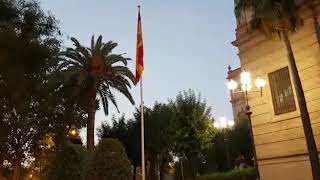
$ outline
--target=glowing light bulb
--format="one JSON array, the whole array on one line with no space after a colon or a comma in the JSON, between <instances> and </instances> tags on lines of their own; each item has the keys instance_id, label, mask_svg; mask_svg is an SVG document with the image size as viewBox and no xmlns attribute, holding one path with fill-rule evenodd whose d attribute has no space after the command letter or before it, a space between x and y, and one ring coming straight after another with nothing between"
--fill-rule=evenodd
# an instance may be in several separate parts
<instances>
[{"instance_id":1,"label":"glowing light bulb","mask_svg":"<svg viewBox=\"0 0 320 180\"><path fill-rule=\"evenodd\" d=\"M229 120L228 123L228 125L229 127L233 127L235 123L233 120Z\"/></svg>"},{"instance_id":2,"label":"glowing light bulb","mask_svg":"<svg viewBox=\"0 0 320 180\"><path fill-rule=\"evenodd\" d=\"M77 134L77 130L76 129L72 129L70 132L71 135L74 136Z\"/></svg>"},{"instance_id":3,"label":"glowing light bulb","mask_svg":"<svg viewBox=\"0 0 320 180\"><path fill-rule=\"evenodd\" d=\"M251 74L249 72L245 71L244 71L240 74L241 84L246 85L250 85L251 83Z\"/></svg>"},{"instance_id":4,"label":"glowing light bulb","mask_svg":"<svg viewBox=\"0 0 320 180\"><path fill-rule=\"evenodd\" d=\"M228 89L230 90L234 90L238 87L238 83L235 81L231 79L227 84Z\"/></svg>"},{"instance_id":5,"label":"glowing light bulb","mask_svg":"<svg viewBox=\"0 0 320 180\"><path fill-rule=\"evenodd\" d=\"M226 128L227 126L227 119L224 117L222 117L219 119L220 125L222 128Z\"/></svg>"},{"instance_id":6,"label":"glowing light bulb","mask_svg":"<svg viewBox=\"0 0 320 180\"><path fill-rule=\"evenodd\" d=\"M266 83L266 81L260 77L258 77L255 81L255 85L257 88L261 88L265 87Z\"/></svg>"}]
</instances>

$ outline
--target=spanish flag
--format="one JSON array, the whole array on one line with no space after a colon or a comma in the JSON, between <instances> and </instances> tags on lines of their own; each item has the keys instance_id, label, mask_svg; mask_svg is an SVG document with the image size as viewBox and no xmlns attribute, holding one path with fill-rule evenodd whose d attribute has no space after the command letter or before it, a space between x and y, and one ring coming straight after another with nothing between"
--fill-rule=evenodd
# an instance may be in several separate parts
<instances>
[{"instance_id":1,"label":"spanish flag","mask_svg":"<svg viewBox=\"0 0 320 180\"><path fill-rule=\"evenodd\" d=\"M143 43L142 30L141 17L140 12L140 8L139 6L138 19L137 35L137 39L136 56L136 83L138 83L139 82L143 72L144 68L143 60L144 54Z\"/></svg>"}]
</instances>

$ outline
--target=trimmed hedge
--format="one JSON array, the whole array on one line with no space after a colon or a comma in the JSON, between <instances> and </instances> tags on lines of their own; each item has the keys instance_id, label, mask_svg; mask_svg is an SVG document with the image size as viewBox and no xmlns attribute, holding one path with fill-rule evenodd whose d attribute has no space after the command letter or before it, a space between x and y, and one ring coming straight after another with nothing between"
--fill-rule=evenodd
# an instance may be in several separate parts
<instances>
[{"instance_id":1,"label":"trimmed hedge","mask_svg":"<svg viewBox=\"0 0 320 180\"><path fill-rule=\"evenodd\" d=\"M234 170L229 172L219 173L214 173L206 175L201 176L196 179L199 180L256 180L256 177L255 168L244 168L246 169Z\"/></svg>"}]
</instances>

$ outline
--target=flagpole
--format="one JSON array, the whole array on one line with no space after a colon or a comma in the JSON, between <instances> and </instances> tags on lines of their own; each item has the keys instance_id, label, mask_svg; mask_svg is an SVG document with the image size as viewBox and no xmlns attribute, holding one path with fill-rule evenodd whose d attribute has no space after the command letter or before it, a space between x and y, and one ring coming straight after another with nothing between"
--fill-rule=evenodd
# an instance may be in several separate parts
<instances>
[{"instance_id":1,"label":"flagpole","mask_svg":"<svg viewBox=\"0 0 320 180\"><path fill-rule=\"evenodd\" d=\"M143 89L142 76L141 74L140 81L140 85L141 101L141 105L140 109L141 115L141 149L142 165L142 180L145 180L145 157L144 140L144 110L143 93Z\"/></svg>"},{"instance_id":2,"label":"flagpole","mask_svg":"<svg viewBox=\"0 0 320 180\"><path fill-rule=\"evenodd\" d=\"M141 121L141 165L141 170L142 180L145 180L146 173L145 164L145 145L144 140L145 142L144 123L144 108L143 93L143 89L142 72L143 70L140 73L139 71L140 81L140 85L141 103L140 107ZM139 0L138 1L138 11L139 15L138 26L138 39L137 48L139 48L139 26L141 29L140 11L140 5L141 1ZM137 52L137 64L138 62L138 50ZM142 68L143 68L143 64L142 63ZM142 55L143 57L143 54Z\"/></svg>"},{"instance_id":3,"label":"flagpole","mask_svg":"<svg viewBox=\"0 0 320 180\"><path fill-rule=\"evenodd\" d=\"M144 139L145 141L144 134L144 109L143 92L143 83L142 76L143 76L141 73L140 82L140 86L141 102L141 111L140 109L141 115L141 150L142 166L142 180L145 180L145 162L145 150ZM140 12L140 0L138 0L138 9Z\"/></svg>"}]
</instances>

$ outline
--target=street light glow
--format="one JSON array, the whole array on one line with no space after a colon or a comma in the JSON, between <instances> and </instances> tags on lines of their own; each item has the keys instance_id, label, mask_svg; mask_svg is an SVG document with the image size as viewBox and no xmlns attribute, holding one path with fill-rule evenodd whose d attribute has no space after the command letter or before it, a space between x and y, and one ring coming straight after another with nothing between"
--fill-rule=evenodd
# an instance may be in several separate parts
<instances>
[{"instance_id":1,"label":"street light glow","mask_svg":"<svg viewBox=\"0 0 320 180\"><path fill-rule=\"evenodd\" d=\"M233 127L235 123L234 122L233 120L228 120L224 117L220 117L219 119L214 121L214 127L218 129L224 129Z\"/></svg>"},{"instance_id":2,"label":"street light glow","mask_svg":"<svg viewBox=\"0 0 320 180\"><path fill-rule=\"evenodd\" d=\"M255 84L257 88L261 88L265 87L266 83L266 81L259 76L255 81Z\"/></svg>"},{"instance_id":3,"label":"street light glow","mask_svg":"<svg viewBox=\"0 0 320 180\"><path fill-rule=\"evenodd\" d=\"M243 73L242 71L240 75L241 83L241 84L246 85L251 85L251 74L249 72L245 71L243 71Z\"/></svg>"},{"instance_id":4,"label":"street light glow","mask_svg":"<svg viewBox=\"0 0 320 180\"><path fill-rule=\"evenodd\" d=\"M214 127L216 128L220 128L220 126L219 122L215 121L214 122Z\"/></svg>"},{"instance_id":5,"label":"street light glow","mask_svg":"<svg viewBox=\"0 0 320 180\"><path fill-rule=\"evenodd\" d=\"M229 120L228 123L228 125L229 127L233 127L235 123L233 120Z\"/></svg>"},{"instance_id":6,"label":"street light glow","mask_svg":"<svg viewBox=\"0 0 320 180\"><path fill-rule=\"evenodd\" d=\"M228 120L224 117L220 117L219 121L220 120L219 124L220 122L220 125L222 128L226 128L228 124L227 121Z\"/></svg>"},{"instance_id":7,"label":"street light glow","mask_svg":"<svg viewBox=\"0 0 320 180\"><path fill-rule=\"evenodd\" d=\"M72 129L70 132L71 135L74 136L77 134L77 130L76 129Z\"/></svg>"},{"instance_id":8,"label":"street light glow","mask_svg":"<svg viewBox=\"0 0 320 180\"><path fill-rule=\"evenodd\" d=\"M230 81L229 79L229 82L227 84L228 89L230 90L234 90L238 87L238 83L235 81L231 79Z\"/></svg>"}]
</instances>

